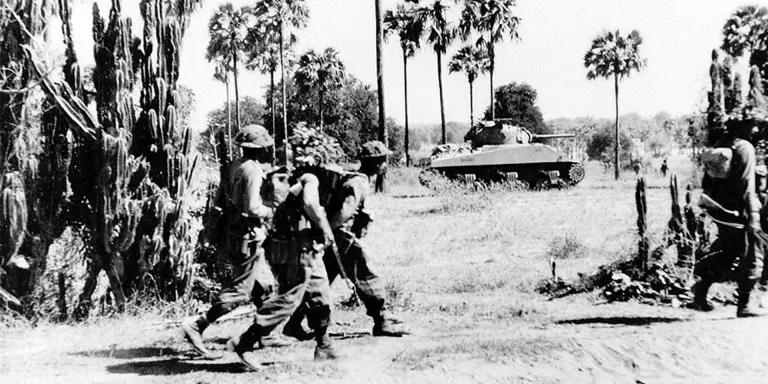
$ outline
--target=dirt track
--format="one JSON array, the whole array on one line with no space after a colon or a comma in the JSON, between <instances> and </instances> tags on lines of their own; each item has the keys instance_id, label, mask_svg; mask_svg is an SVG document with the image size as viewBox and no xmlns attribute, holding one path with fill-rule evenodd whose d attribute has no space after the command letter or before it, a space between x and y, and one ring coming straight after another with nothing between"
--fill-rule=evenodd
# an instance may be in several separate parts
<instances>
[{"instance_id":1,"label":"dirt track","mask_svg":"<svg viewBox=\"0 0 768 384\"><path fill-rule=\"evenodd\" d=\"M252 382L257 379L272 382L404 383L491 382L556 383L765 382L768 371L768 333L764 332L768 319L735 319L733 307L721 308L710 314L700 314L688 310L628 304L593 305L582 297L543 303L541 309L558 314L550 318L522 320L487 319L458 321L440 316L406 318L413 327L413 335L400 339L383 339L364 334L370 324L359 311L339 313L334 329L337 349L345 356L332 364L311 362L313 343L309 342L282 349L263 351L263 369L257 373L242 372L233 353L227 353L224 359L212 362L191 360L183 354L187 349L175 327L161 328L148 322L135 324L123 320L108 324L77 328L47 327L24 331L26 337L20 338L11 330L4 330L0 336L0 382ZM212 348L223 349L227 336L247 326L246 319L217 325L207 337Z\"/></svg>"}]
</instances>

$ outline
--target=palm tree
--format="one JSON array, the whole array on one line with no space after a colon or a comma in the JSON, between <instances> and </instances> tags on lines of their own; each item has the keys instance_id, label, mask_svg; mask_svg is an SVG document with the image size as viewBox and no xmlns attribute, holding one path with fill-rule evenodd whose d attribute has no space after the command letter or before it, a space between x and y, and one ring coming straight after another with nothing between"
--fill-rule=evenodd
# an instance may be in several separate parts
<instances>
[{"instance_id":1,"label":"palm tree","mask_svg":"<svg viewBox=\"0 0 768 384\"><path fill-rule=\"evenodd\" d=\"M239 54L242 48L243 42L247 34L249 20L250 10L247 6L240 9L235 9L231 3L225 3L219 7L218 11L210 19L208 27L210 36L210 40L207 49L206 57L209 62L216 60L224 61L232 63L232 70L234 78L236 122L238 130L240 129L239 91L238 80L238 70L237 66L239 59Z\"/></svg>"},{"instance_id":2,"label":"palm tree","mask_svg":"<svg viewBox=\"0 0 768 384\"><path fill-rule=\"evenodd\" d=\"M283 127L285 149L284 154L284 162L288 163L288 153L290 152L289 143L287 139L288 135L287 115L286 62L286 42L293 44L298 40L292 30L306 27L309 17L309 9L304 0L264 0L256 4L254 9L254 13L259 20L258 23L265 26L270 26L278 31L278 41L282 42L279 46L280 65L281 69Z\"/></svg>"},{"instance_id":3,"label":"palm tree","mask_svg":"<svg viewBox=\"0 0 768 384\"><path fill-rule=\"evenodd\" d=\"M489 66L490 78L490 103L491 119L495 118L494 88L493 81L495 70L495 44L503 41L507 36L512 40L519 39L518 32L519 18L512 13L515 5L515 0L468 0L462 13L461 21L459 26L460 32L466 41L474 28L480 35L477 40L476 44L487 49L490 62Z\"/></svg>"},{"instance_id":4,"label":"palm tree","mask_svg":"<svg viewBox=\"0 0 768 384\"><path fill-rule=\"evenodd\" d=\"M383 59L383 41L384 37L383 20L381 0L374 0L375 16L376 48L377 89L378 93L378 104L379 140L387 146L389 145L388 134L386 126L385 97Z\"/></svg>"},{"instance_id":5,"label":"palm tree","mask_svg":"<svg viewBox=\"0 0 768 384\"><path fill-rule=\"evenodd\" d=\"M407 64L408 59L414 56L417 49L420 48L420 41L424 32L422 23L415 17L414 8L410 7L407 8L403 5L398 5L395 11L390 10L385 13L383 22L386 36L397 33L403 55L404 77L405 126L405 134L404 143L406 162L406 166L410 166L409 149L409 130Z\"/></svg>"},{"instance_id":6,"label":"palm tree","mask_svg":"<svg viewBox=\"0 0 768 384\"><path fill-rule=\"evenodd\" d=\"M745 52L751 54L756 50L764 50L768 44L768 8L754 5L740 6L729 18L723 26L723 39L722 50L735 58L741 57Z\"/></svg>"},{"instance_id":7,"label":"palm tree","mask_svg":"<svg viewBox=\"0 0 768 384\"><path fill-rule=\"evenodd\" d=\"M436 54L437 60L438 80L440 99L442 138L442 144L445 144L447 140L446 133L446 127L444 107L442 77L442 56L455 37L456 32L447 19L449 7L444 4L442 0L437 0L423 7L418 8L416 12L417 18L424 26L425 30L428 31L426 38L427 42L431 45Z\"/></svg>"},{"instance_id":8,"label":"palm tree","mask_svg":"<svg viewBox=\"0 0 768 384\"><path fill-rule=\"evenodd\" d=\"M642 39L638 31L634 30L626 37L621 36L618 30L614 32L608 31L597 36L593 41L590 50L584 55L584 64L587 70L587 78L591 80L601 77L608 79L613 77L615 93L615 138L614 158L615 166L615 177L618 181L620 175L619 162L619 109L618 105L619 83L620 78L629 76L632 70L640 71L646 64L646 60L640 57L638 50L640 44L642 44Z\"/></svg>"},{"instance_id":9,"label":"palm tree","mask_svg":"<svg viewBox=\"0 0 768 384\"><path fill-rule=\"evenodd\" d=\"M231 124L230 101L229 78L229 73L231 70L229 63L219 60L216 64L214 75L214 79L224 83L226 87L226 100L227 118L228 150L228 154L231 159L232 157L232 141Z\"/></svg>"},{"instance_id":10,"label":"palm tree","mask_svg":"<svg viewBox=\"0 0 768 384\"><path fill-rule=\"evenodd\" d=\"M279 65L280 55L280 50L279 31L274 29L272 23L260 24L265 20L259 19L256 25L249 30L247 41L251 49L249 52L249 58L246 68L250 70L258 70L261 74L270 74L270 83L269 100L271 119L271 127L273 136L275 135L276 127L275 102L275 94L274 90L275 86L274 76ZM273 142L273 153L276 154L276 142Z\"/></svg>"},{"instance_id":11,"label":"palm tree","mask_svg":"<svg viewBox=\"0 0 768 384\"><path fill-rule=\"evenodd\" d=\"M308 51L299 58L298 65L294 78L297 84L302 91L317 91L319 102L319 124L320 132L323 132L324 118L324 97L327 92L331 90L340 88L343 84L345 76L345 66L338 57L338 52L333 48L328 47L320 56L313 50Z\"/></svg>"},{"instance_id":12,"label":"palm tree","mask_svg":"<svg viewBox=\"0 0 768 384\"><path fill-rule=\"evenodd\" d=\"M470 127L474 127L473 98L473 83L478 75L489 70L490 66L489 54L483 49L472 45L467 45L463 47L453 56L448 65L450 73L459 72L465 72L469 83L470 99Z\"/></svg>"}]
</instances>

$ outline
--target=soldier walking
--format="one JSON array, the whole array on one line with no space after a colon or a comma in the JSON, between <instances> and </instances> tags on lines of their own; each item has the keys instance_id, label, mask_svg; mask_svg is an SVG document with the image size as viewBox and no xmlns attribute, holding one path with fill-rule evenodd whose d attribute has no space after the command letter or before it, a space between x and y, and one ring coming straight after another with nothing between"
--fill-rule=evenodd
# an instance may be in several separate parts
<instances>
[{"instance_id":1,"label":"soldier walking","mask_svg":"<svg viewBox=\"0 0 768 384\"><path fill-rule=\"evenodd\" d=\"M750 142L756 128L756 121L751 120L729 121L727 134L714 145L726 160L723 164L712 165L705 160L706 173L702 183L703 192L726 210L734 212L744 225L734 225L722 220L718 223L718 236L711 249L711 256L700 261L696 272L702 278L693 288L694 295L693 308L702 311L709 311L714 308L707 298L707 293L712 284L727 279L732 272L736 272L736 281L738 285L738 296L737 317L761 316L766 314L751 305L754 287L761 277L763 268L763 245L760 215L761 204L758 198L756 186L756 159L755 148Z\"/></svg>"},{"instance_id":2,"label":"soldier walking","mask_svg":"<svg viewBox=\"0 0 768 384\"><path fill-rule=\"evenodd\" d=\"M374 193L384 193L385 185L385 180L387 172L387 156L392 153L381 141L370 141L363 144L358 157L361 163L360 172L366 175L374 186Z\"/></svg>"},{"instance_id":3,"label":"soldier walking","mask_svg":"<svg viewBox=\"0 0 768 384\"><path fill-rule=\"evenodd\" d=\"M211 323L235 309L238 305L251 297L258 274L255 267L263 256L262 244L266 237L265 223L272 214L274 202L262 200L261 194L262 184L265 174L264 168L271 164L271 155L268 149L272 146L273 140L264 127L257 125L248 125L241 130L234 139L242 150L242 157L230 166L227 180L222 180L224 189L226 220L226 244L234 270L234 279L226 283L219 294L214 300L210 309L205 314L187 319L181 325L186 339L200 356L207 359L221 358L221 354L212 352L205 347L202 335Z\"/></svg>"},{"instance_id":4,"label":"soldier walking","mask_svg":"<svg viewBox=\"0 0 768 384\"><path fill-rule=\"evenodd\" d=\"M305 147L301 149L305 156L296 159L297 168L294 172L298 174L313 174L319 181L320 200L327 213L337 248L330 247L326 249L323 257L329 280L331 283L339 276L351 278L355 291L366 308L367 315L374 320L372 335L377 336L399 337L406 333L396 325L399 321L390 315L386 306L386 294L382 279L373 270L369 262L369 255L360 240L366 233L372 217L365 211L365 200L369 192L369 180L364 174L344 171L335 166L324 164L328 156L317 153L323 149L318 148L314 149ZM284 334L291 336L302 335L301 327L302 315L299 311L287 324Z\"/></svg>"},{"instance_id":5,"label":"soldier walking","mask_svg":"<svg viewBox=\"0 0 768 384\"><path fill-rule=\"evenodd\" d=\"M302 302L307 306L306 313L309 325L313 330L317 344L314 355L315 360L324 360L337 358L326 331L330 323L331 303L330 288L322 257L324 249L333 245L333 235L324 210L320 203L317 178L310 174L301 175L290 185L287 172L282 170L267 177L267 191L278 200L287 195L286 200L277 206L274 214L272 228L265 246L266 255L278 285L277 295L270 298L258 309L252 325L241 336L232 338L227 344L228 349L237 353L244 365L253 371L258 368L254 347L262 338L267 336L294 313Z\"/></svg>"}]
</instances>

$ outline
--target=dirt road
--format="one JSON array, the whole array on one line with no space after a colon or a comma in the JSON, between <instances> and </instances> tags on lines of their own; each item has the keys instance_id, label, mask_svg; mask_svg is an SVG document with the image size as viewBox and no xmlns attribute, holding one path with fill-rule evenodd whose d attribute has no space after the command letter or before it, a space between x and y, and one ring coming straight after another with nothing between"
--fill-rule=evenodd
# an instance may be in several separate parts
<instances>
[{"instance_id":1,"label":"dirt road","mask_svg":"<svg viewBox=\"0 0 768 384\"><path fill-rule=\"evenodd\" d=\"M583 296L539 303L539 310L543 315L512 319L438 315L408 317L414 334L400 339L374 338L368 334L370 324L360 311L339 311L333 331L335 344L344 358L330 363L311 362L313 343L308 342L281 349L262 351L263 366L260 372L242 372L234 354L228 353L219 361L210 362L191 359L184 354L188 350L175 326L164 327L148 321L115 320L83 327L46 326L31 330L3 330L0 336L0 383L36 382L80 383L157 382L194 383L246 382L411 383L489 383L613 383L726 382L755 383L768 381L768 319L734 319L734 307L725 307L709 314L696 313L689 310L629 304L596 305ZM212 348L223 349L226 337L245 328L249 323L244 319L215 326L206 337Z\"/></svg>"}]
</instances>

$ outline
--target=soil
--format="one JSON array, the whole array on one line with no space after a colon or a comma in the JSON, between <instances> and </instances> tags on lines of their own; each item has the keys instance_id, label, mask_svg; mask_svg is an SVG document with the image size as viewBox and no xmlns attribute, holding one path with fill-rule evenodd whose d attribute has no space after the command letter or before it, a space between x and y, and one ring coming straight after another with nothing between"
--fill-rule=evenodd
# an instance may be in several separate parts
<instances>
[{"instance_id":1,"label":"soil","mask_svg":"<svg viewBox=\"0 0 768 384\"><path fill-rule=\"evenodd\" d=\"M469 319L443 315L403 317L413 334L400 338L375 338L370 335L370 323L361 309L337 311L332 331L335 346L342 356L338 361L318 363L312 361L314 342L305 342L284 348L259 351L263 366L258 372L244 372L233 353L226 352L222 360L204 361L191 358L176 323L161 323L131 319L119 319L83 327L44 326L33 329L6 329L0 332L0 381L7 383L38 382L116 383L121 382L211 382L356 383L437 383L454 382L571 383L764 382L768 369L768 333L762 330L768 325L768 318L736 319L734 306L720 307L712 313L700 313L681 308L655 307L635 303L595 304L593 296L589 294L538 303L541 311L558 315L509 319ZM248 319L243 318L214 325L206 335L206 341L212 349L223 350L227 337L240 332L248 325Z\"/></svg>"}]
</instances>

